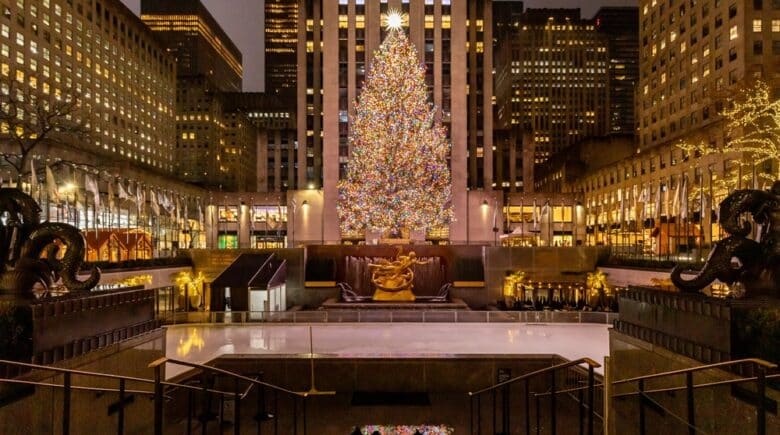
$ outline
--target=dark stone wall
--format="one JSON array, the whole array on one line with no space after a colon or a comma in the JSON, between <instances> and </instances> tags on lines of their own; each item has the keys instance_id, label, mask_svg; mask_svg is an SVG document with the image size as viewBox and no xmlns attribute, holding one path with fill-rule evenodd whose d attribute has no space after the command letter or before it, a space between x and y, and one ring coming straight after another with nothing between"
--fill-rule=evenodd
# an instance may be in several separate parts
<instances>
[{"instance_id":1,"label":"dark stone wall","mask_svg":"<svg viewBox=\"0 0 780 435\"><path fill-rule=\"evenodd\" d=\"M719 434L756 434L756 409L754 405L743 400L740 391L755 391L755 381L740 385L741 390L734 390L730 385L696 389L694 394L696 427L704 433ZM613 329L610 334L609 378L611 382L645 375L689 368L702 365L700 361L675 353L664 348L619 332ZM646 406L646 433L659 434L679 434L688 433L688 427L673 415L687 419L687 398L685 389L673 392L651 393L650 398L663 407L662 411L653 406ZM639 434L639 410L638 397L612 398L610 407L612 434ZM722 370L709 370L695 374L694 385L736 379L738 375ZM645 390L681 387L685 385L685 376L674 376L646 381ZM767 434L780 433L780 420L776 414L767 413ZM612 395L638 391L636 382L614 386ZM780 398L778 390L767 388L767 398L775 405Z\"/></svg>"}]
</instances>

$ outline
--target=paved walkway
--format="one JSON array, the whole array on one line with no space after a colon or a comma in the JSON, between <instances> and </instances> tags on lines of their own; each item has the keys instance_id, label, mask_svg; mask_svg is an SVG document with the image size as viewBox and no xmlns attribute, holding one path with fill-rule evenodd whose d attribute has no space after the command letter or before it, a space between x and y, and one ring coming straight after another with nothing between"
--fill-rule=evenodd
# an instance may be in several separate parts
<instances>
[{"instance_id":1,"label":"paved walkway","mask_svg":"<svg viewBox=\"0 0 780 435\"><path fill-rule=\"evenodd\" d=\"M449 358L502 355L523 356L557 355L570 360L588 356L601 364L609 351L608 324L563 324L401 323L362 323L348 324L279 325L275 324L251 325L184 325L167 327L166 356L195 363L205 363L221 356L254 358L271 356L292 357L310 357L310 327L315 357L344 358ZM165 377L170 378L186 371L186 367L167 365Z\"/></svg>"}]
</instances>

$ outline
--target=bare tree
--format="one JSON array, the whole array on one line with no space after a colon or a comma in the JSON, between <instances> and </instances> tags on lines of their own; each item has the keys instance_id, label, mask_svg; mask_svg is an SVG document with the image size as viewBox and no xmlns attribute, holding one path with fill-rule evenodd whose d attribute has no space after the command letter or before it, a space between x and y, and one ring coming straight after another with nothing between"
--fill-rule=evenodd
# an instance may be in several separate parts
<instances>
[{"instance_id":1,"label":"bare tree","mask_svg":"<svg viewBox=\"0 0 780 435\"><path fill-rule=\"evenodd\" d=\"M42 92L28 85L5 79L0 81L0 142L5 143L9 152L1 154L2 158L17 171L19 183L28 172L33 151L41 145L57 145L72 144L73 140L88 141L90 132L85 123L88 113L83 109L81 101L76 94L66 91Z\"/></svg>"}]
</instances>

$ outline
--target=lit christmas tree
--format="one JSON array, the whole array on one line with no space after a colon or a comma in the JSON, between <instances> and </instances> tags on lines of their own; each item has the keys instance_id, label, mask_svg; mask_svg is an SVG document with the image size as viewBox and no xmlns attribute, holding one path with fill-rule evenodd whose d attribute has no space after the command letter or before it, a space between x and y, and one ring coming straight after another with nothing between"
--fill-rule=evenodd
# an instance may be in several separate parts
<instances>
[{"instance_id":1,"label":"lit christmas tree","mask_svg":"<svg viewBox=\"0 0 780 435\"><path fill-rule=\"evenodd\" d=\"M425 68L419 63L417 51L401 29L401 19L396 13L388 17L389 34L374 55L367 77L356 103L349 136L352 149L346 176L339 184L339 200L338 209L343 231L352 233L365 230L398 232L402 229L419 230L447 225L452 219L450 173L447 159L450 148L445 129L435 118L435 108L429 103L425 81Z\"/></svg>"}]
</instances>

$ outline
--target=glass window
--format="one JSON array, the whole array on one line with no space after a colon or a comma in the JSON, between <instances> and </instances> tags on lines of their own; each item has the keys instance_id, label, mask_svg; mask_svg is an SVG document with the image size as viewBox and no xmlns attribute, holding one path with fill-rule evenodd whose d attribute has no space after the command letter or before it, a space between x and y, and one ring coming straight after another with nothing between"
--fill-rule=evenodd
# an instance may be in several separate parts
<instances>
[{"instance_id":1,"label":"glass window","mask_svg":"<svg viewBox=\"0 0 780 435\"><path fill-rule=\"evenodd\" d=\"M237 222L239 214L237 206L219 206L218 208L219 222Z\"/></svg>"},{"instance_id":2,"label":"glass window","mask_svg":"<svg viewBox=\"0 0 780 435\"><path fill-rule=\"evenodd\" d=\"M218 249L238 249L238 236L235 234L220 234L218 237Z\"/></svg>"}]
</instances>

